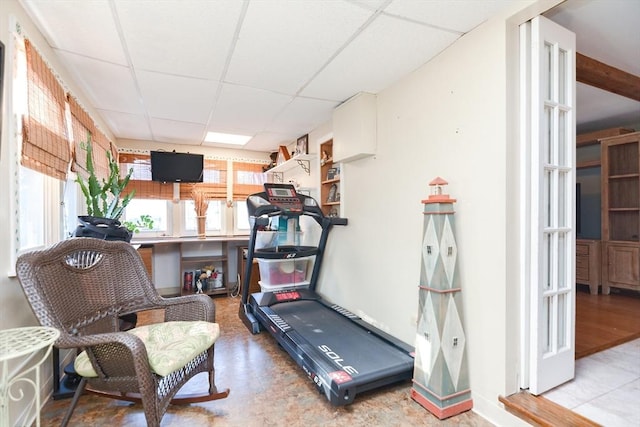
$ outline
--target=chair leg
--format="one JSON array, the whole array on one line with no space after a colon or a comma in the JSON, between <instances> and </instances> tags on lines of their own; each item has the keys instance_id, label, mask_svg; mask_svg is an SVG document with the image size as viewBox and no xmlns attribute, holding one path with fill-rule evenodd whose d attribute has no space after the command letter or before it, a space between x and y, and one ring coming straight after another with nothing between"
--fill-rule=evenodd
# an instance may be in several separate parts
<instances>
[{"instance_id":1,"label":"chair leg","mask_svg":"<svg viewBox=\"0 0 640 427\"><path fill-rule=\"evenodd\" d=\"M209 352L207 364L208 366L209 388L209 394L213 394L217 392L217 389L215 385L215 381L214 360L214 347L212 346Z\"/></svg>"},{"instance_id":2,"label":"chair leg","mask_svg":"<svg viewBox=\"0 0 640 427\"><path fill-rule=\"evenodd\" d=\"M86 386L87 379L83 377L77 387L67 412L61 424L61 427L66 427L74 410L77 405L78 401L84 390Z\"/></svg>"}]
</instances>

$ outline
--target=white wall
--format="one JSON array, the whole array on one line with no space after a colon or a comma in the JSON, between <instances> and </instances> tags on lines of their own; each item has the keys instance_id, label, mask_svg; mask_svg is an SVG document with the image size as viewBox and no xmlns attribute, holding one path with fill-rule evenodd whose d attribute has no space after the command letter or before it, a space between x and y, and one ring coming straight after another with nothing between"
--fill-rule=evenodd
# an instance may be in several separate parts
<instances>
[{"instance_id":1,"label":"white wall","mask_svg":"<svg viewBox=\"0 0 640 427\"><path fill-rule=\"evenodd\" d=\"M517 140L517 22L523 18L509 20L508 15L486 22L464 36L434 59L378 95L376 156L342 164L342 205L350 225L333 230L318 290L329 300L341 305L382 329L412 345L415 337L423 218L421 200L429 195L428 183L438 175L449 182L448 193L456 200L456 229L471 383L475 410L499 424L513 425L520 422L502 410L497 396L515 393L518 385L519 317L518 266L517 213L518 159Z\"/></svg>"}]
</instances>

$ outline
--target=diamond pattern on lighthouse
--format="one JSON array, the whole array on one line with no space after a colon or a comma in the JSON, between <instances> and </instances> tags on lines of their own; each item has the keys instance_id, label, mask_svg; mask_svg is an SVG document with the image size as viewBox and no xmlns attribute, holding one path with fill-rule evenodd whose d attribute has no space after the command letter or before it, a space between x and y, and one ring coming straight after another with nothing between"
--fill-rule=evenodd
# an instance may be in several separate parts
<instances>
[{"instance_id":1,"label":"diamond pattern on lighthouse","mask_svg":"<svg viewBox=\"0 0 640 427\"><path fill-rule=\"evenodd\" d=\"M450 217L445 217L442 232L442 237L440 242L441 252L442 252L441 257L445 274L447 280L448 288L452 288L454 284L454 276L456 267L457 253L457 247L451 223Z\"/></svg>"},{"instance_id":2,"label":"diamond pattern on lighthouse","mask_svg":"<svg viewBox=\"0 0 640 427\"><path fill-rule=\"evenodd\" d=\"M442 350L448 371L451 376L454 388L458 389L458 384L465 348L465 344L466 340L461 319L452 294L448 299L448 303L446 311L442 336Z\"/></svg>"},{"instance_id":3,"label":"diamond pattern on lighthouse","mask_svg":"<svg viewBox=\"0 0 640 427\"><path fill-rule=\"evenodd\" d=\"M423 259L423 266L426 277L426 281L425 285L430 286L433 280L433 276L436 269L437 262L439 257L439 245L436 225L432 216L427 219L428 220L424 234L422 251Z\"/></svg>"},{"instance_id":4,"label":"diamond pattern on lighthouse","mask_svg":"<svg viewBox=\"0 0 640 427\"><path fill-rule=\"evenodd\" d=\"M421 308L416 337L416 348L415 369L414 376L420 376L423 384L428 384L441 347L441 342L438 324L433 307L433 301L430 293L427 293L425 298L421 300Z\"/></svg>"}]
</instances>

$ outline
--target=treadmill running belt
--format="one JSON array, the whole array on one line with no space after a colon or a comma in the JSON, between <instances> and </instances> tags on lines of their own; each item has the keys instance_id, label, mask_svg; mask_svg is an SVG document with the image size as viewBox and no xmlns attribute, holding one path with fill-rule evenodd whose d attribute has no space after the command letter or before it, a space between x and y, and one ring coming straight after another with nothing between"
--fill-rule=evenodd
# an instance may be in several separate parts
<instances>
[{"instance_id":1,"label":"treadmill running belt","mask_svg":"<svg viewBox=\"0 0 640 427\"><path fill-rule=\"evenodd\" d=\"M270 308L284 320L299 334L304 337L315 350L324 354L326 359L333 362L339 367L347 365L354 367L360 373L353 377L364 376L377 372L390 370L411 370L413 366L413 358L405 352L391 345L384 340L340 314L316 301L302 300L278 304L274 304ZM340 360L336 362L338 355Z\"/></svg>"}]
</instances>

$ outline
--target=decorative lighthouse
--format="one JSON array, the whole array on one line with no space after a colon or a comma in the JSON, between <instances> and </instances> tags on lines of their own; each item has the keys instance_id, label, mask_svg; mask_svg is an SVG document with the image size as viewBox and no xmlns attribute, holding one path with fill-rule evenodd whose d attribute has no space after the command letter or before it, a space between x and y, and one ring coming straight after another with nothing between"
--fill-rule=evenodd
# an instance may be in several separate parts
<instances>
[{"instance_id":1,"label":"decorative lighthouse","mask_svg":"<svg viewBox=\"0 0 640 427\"><path fill-rule=\"evenodd\" d=\"M424 218L420 282L419 291L419 308L415 352L414 375L411 397L440 419L444 419L471 409L473 405L469 381L469 375L466 356L466 338L464 333L461 289L457 263L458 250L454 233L454 215L453 204L456 200L443 193L443 187L449 183L438 176L428 184L433 188L427 199L422 201L424 205Z\"/></svg>"}]
</instances>

